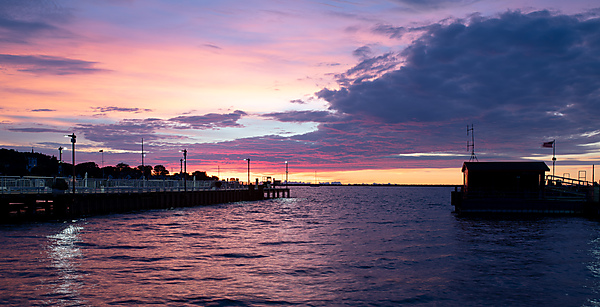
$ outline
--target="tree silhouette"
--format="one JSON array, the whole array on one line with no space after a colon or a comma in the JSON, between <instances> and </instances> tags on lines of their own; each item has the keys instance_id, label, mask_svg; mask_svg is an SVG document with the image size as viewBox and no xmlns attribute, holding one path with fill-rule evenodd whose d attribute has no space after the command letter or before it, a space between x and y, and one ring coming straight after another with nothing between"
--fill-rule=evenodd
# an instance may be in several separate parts
<instances>
[{"instance_id":1,"label":"tree silhouette","mask_svg":"<svg viewBox=\"0 0 600 307\"><path fill-rule=\"evenodd\" d=\"M165 166L161 165L157 165L155 166L154 167L154 174L155 176L159 176L161 177L169 175L169 171L167 170Z\"/></svg>"}]
</instances>

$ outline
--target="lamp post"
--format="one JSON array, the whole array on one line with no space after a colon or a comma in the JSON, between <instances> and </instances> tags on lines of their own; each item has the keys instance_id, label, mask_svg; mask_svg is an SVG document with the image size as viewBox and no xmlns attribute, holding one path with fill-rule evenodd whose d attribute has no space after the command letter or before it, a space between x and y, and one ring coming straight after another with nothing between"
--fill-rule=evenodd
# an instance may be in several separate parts
<instances>
[{"instance_id":1,"label":"lamp post","mask_svg":"<svg viewBox=\"0 0 600 307\"><path fill-rule=\"evenodd\" d=\"M71 137L72 149L72 165L73 169L72 186L73 193L74 195L76 191L75 188L75 178L76 174L75 169L75 150L76 136L73 132L71 135L66 135L66 137Z\"/></svg>"},{"instance_id":2,"label":"lamp post","mask_svg":"<svg viewBox=\"0 0 600 307\"><path fill-rule=\"evenodd\" d=\"M247 166L248 164L247 168L248 178L248 186L250 186L250 158L248 158L243 160L247 161Z\"/></svg>"},{"instance_id":3,"label":"lamp post","mask_svg":"<svg viewBox=\"0 0 600 307\"><path fill-rule=\"evenodd\" d=\"M183 152L183 167L184 185L184 192L187 192L187 186L186 182L187 172L187 151L188 150L184 149L180 152Z\"/></svg>"},{"instance_id":4,"label":"lamp post","mask_svg":"<svg viewBox=\"0 0 600 307\"><path fill-rule=\"evenodd\" d=\"M145 179L145 174L144 157L144 146L143 137L141 140L141 153L142 173L142 181L146 180Z\"/></svg>"},{"instance_id":5,"label":"lamp post","mask_svg":"<svg viewBox=\"0 0 600 307\"><path fill-rule=\"evenodd\" d=\"M58 172L58 176L61 176L62 174L62 152L63 148L61 145L58 149L59 153L59 161Z\"/></svg>"},{"instance_id":6,"label":"lamp post","mask_svg":"<svg viewBox=\"0 0 600 307\"><path fill-rule=\"evenodd\" d=\"M286 171L286 188L288 185L288 161L285 161Z\"/></svg>"},{"instance_id":7,"label":"lamp post","mask_svg":"<svg viewBox=\"0 0 600 307\"><path fill-rule=\"evenodd\" d=\"M105 175L104 172L104 162L103 155L104 151L103 150L99 150L99 151L101 154L102 159L101 157L102 171L102 178L103 180Z\"/></svg>"},{"instance_id":8,"label":"lamp post","mask_svg":"<svg viewBox=\"0 0 600 307\"><path fill-rule=\"evenodd\" d=\"M552 141L553 155L552 159L553 163L553 177L555 174L555 163L556 159L555 152L555 140Z\"/></svg>"}]
</instances>

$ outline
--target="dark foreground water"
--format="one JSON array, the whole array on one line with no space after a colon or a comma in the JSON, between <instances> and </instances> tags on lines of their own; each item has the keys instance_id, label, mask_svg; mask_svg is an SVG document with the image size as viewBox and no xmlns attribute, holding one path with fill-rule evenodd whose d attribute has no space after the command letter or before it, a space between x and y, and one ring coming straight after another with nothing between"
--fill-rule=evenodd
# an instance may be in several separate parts
<instances>
[{"instance_id":1,"label":"dark foreground water","mask_svg":"<svg viewBox=\"0 0 600 307\"><path fill-rule=\"evenodd\" d=\"M500 218L459 218L451 213L450 188L367 187L307 187L291 189L293 198L95 217L70 222L0 226L0 305L95 306L118 305L215 306L265 306L294 305L305 306L366 305L385 306L600 306L600 222L576 217Z\"/></svg>"}]
</instances>

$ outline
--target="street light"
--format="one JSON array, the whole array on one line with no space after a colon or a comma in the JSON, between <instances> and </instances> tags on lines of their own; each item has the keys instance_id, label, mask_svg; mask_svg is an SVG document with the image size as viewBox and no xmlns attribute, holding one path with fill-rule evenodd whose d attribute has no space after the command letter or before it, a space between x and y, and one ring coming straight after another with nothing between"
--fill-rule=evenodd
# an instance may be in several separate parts
<instances>
[{"instance_id":1,"label":"street light","mask_svg":"<svg viewBox=\"0 0 600 307\"><path fill-rule=\"evenodd\" d=\"M144 146L143 137L141 140L141 153L142 173L142 181L146 180L145 179L145 174L144 157Z\"/></svg>"},{"instance_id":2,"label":"street light","mask_svg":"<svg viewBox=\"0 0 600 307\"><path fill-rule=\"evenodd\" d=\"M247 169L248 175L248 186L250 186L250 158L248 158L243 160L247 161L248 165Z\"/></svg>"},{"instance_id":3,"label":"street light","mask_svg":"<svg viewBox=\"0 0 600 307\"><path fill-rule=\"evenodd\" d=\"M180 152L183 152L183 157L184 155L183 161L184 165L183 167L184 185L184 192L187 192L186 178L187 176L187 151L188 150L184 149Z\"/></svg>"},{"instance_id":4,"label":"street light","mask_svg":"<svg viewBox=\"0 0 600 307\"><path fill-rule=\"evenodd\" d=\"M286 188L288 185L288 161L285 161L286 171Z\"/></svg>"},{"instance_id":5,"label":"street light","mask_svg":"<svg viewBox=\"0 0 600 307\"><path fill-rule=\"evenodd\" d=\"M104 161L103 156L104 150L99 150L99 151L101 154L102 172L102 178L103 180L105 175L104 172Z\"/></svg>"},{"instance_id":6,"label":"street light","mask_svg":"<svg viewBox=\"0 0 600 307\"><path fill-rule=\"evenodd\" d=\"M62 176L62 152L63 148L61 145L58 149L59 153L59 161L58 172L58 176Z\"/></svg>"},{"instance_id":7,"label":"street light","mask_svg":"<svg viewBox=\"0 0 600 307\"><path fill-rule=\"evenodd\" d=\"M71 137L72 149L72 161L73 171L72 186L73 194L75 194L75 178L76 174L75 169L75 150L76 136L73 132L71 135L67 135L64 137Z\"/></svg>"}]
</instances>

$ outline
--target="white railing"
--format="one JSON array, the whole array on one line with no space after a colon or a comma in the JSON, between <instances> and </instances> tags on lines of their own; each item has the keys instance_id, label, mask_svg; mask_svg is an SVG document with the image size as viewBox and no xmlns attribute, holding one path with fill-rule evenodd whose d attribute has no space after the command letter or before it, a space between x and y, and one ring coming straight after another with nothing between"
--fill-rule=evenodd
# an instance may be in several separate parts
<instances>
[{"instance_id":1,"label":"white railing","mask_svg":"<svg viewBox=\"0 0 600 307\"><path fill-rule=\"evenodd\" d=\"M114 179L76 178L75 183L75 193L134 193L157 192L187 191L244 189L245 187L241 182L232 182L208 180L169 180L151 179L147 180L133 179ZM72 182L72 178L64 177L32 177L0 176L0 194L60 193L73 193ZM68 187L65 191L63 183L63 189L56 189L56 182L66 182Z\"/></svg>"}]
</instances>

